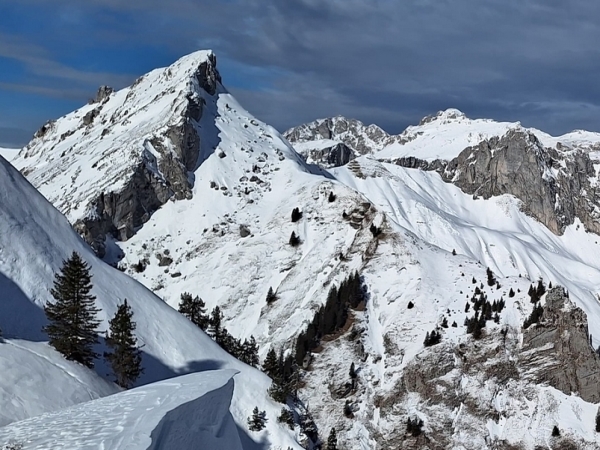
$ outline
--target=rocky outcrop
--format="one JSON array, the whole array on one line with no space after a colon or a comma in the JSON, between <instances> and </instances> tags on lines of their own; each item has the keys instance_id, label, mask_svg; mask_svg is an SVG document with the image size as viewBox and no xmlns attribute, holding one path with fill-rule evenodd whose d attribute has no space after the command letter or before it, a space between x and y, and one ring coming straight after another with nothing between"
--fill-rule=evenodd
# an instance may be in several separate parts
<instances>
[{"instance_id":1,"label":"rocky outcrop","mask_svg":"<svg viewBox=\"0 0 600 450\"><path fill-rule=\"evenodd\" d=\"M593 403L600 402L600 358L593 350L590 344L586 314L571 302L563 288L557 287L550 290L547 294L542 321L524 331L523 346L520 356L520 366L524 376L538 383L547 383L568 395L575 392L584 400Z\"/></svg>"},{"instance_id":2,"label":"rocky outcrop","mask_svg":"<svg viewBox=\"0 0 600 450\"><path fill-rule=\"evenodd\" d=\"M322 167L327 168L337 167L345 165L356 157L355 153L343 143L338 143L330 146L312 149L308 148L297 149L298 153L310 164L316 164Z\"/></svg>"},{"instance_id":3,"label":"rocky outcrop","mask_svg":"<svg viewBox=\"0 0 600 450\"><path fill-rule=\"evenodd\" d=\"M376 125L365 125L359 121L338 116L330 118L321 119L289 129L283 135L292 145L300 143L322 140L332 140L343 144L350 149L357 155L370 154L384 147L394 141L395 137L390 135Z\"/></svg>"},{"instance_id":4,"label":"rocky outcrop","mask_svg":"<svg viewBox=\"0 0 600 450\"><path fill-rule=\"evenodd\" d=\"M502 136L485 140L475 146L466 148L455 158L450 161L425 161L412 157L399 158L390 162L407 167L438 171L443 179L456 185L465 192L484 199L505 194L513 195L521 200L523 211L538 220L556 234L562 234L566 226L574 223L575 218L579 218L587 230L600 234L600 192L594 181L596 172L587 152L574 150L562 151L558 149L544 148L535 135L523 129L515 129Z\"/></svg>"}]
</instances>

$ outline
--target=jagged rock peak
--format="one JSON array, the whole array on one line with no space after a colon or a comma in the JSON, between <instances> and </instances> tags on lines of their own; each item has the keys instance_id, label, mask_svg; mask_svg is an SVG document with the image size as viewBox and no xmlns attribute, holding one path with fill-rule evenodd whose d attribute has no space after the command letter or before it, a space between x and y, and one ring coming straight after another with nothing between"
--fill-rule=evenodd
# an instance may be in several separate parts
<instances>
[{"instance_id":1,"label":"jagged rock peak","mask_svg":"<svg viewBox=\"0 0 600 450\"><path fill-rule=\"evenodd\" d=\"M373 124L367 125L356 119L351 119L341 116L320 119L289 129L283 135L293 144L320 141L331 141L329 147L333 147L337 143L342 143L353 151L357 155L369 154L382 149L387 145L394 141L394 137L390 135L378 126ZM324 148L324 145L318 144L313 148Z\"/></svg>"}]
</instances>

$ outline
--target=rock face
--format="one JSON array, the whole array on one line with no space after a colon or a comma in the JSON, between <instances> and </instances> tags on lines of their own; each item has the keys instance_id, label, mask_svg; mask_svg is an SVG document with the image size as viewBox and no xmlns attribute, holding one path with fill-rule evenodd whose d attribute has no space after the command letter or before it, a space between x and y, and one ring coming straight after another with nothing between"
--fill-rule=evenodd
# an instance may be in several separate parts
<instances>
[{"instance_id":1,"label":"rock face","mask_svg":"<svg viewBox=\"0 0 600 450\"><path fill-rule=\"evenodd\" d=\"M297 144L319 141L333 141L328 148L322 147L323 154L318 157L329 165L334 161L342 161L337 155L329 158L328 153L342 151L334 143L342 144L353 152L355 156L370 154L394 142L395 137L390 135L376 125L365 125L359 121L338 116L330 118L321 119L289 129L284 134L284 136L300 153L304 153L302 147L297 148ZM313 147L318 148L318 144Z\"/></svg>"},{"instance_id":2,"label":"rock face","mask_svg":"<svg viewBox=\"0 0 600 450\"><path fill-rule=\"evenodd\" d=\"M568 395L575 392L583 399L592 403L600 402L600 358L593 350L590 344L586 314L569 300L563 288L558 287L550 290L546 297L542 322L532 326L525 330L523 338L523 346L520 358L520 364L525 375L536 383L547 383Z\"/></svg>"},{"instance_id":3,"label":"rock face","mask_svg":"<svg viewBox=\"0 0 600 450\"><path fill-rule=\"evenodd\" d=\"M105 254L105 237L109 235L119 240L129 239L160 206L171 199L189 199L192 195L193 178L191 174L214 149L216 140L213 135L215 103L221 86L215 56L210 52L198 52L183 58L168 68L156 70L140 78L130 87L117 92L103 85L90 104L62 118L44 125L27 146L15 164L69 219L77 230L102 258ZM50 177L61 189L46 192L42 187ZM83 172L88 191L77 184L79 175Z\"/></svg>"},{"instance_id":4,"label":"rock face","mask_svg":"<svg viewBox=\"0 0 600 450\"><path fill-rule=\"evenodd\" d=\"M513 195L522 201L522 210L541 222L556 234L562 234L566 226L572 224L577 216L588 230L600 234L600 198L596 178L596 171L588 153L580 150L562 151L558 149L544 148L536 136L524 129L510 131L503 136L487 139L475 146L466 148L455 158L449 161L426 161L413 157L405 157L396 159L391 162L407 167L438 171L445 181L450 182L461 188L464 192L485 198L507 194Z\"/></svg>"},{"instance_id":5,"label":"rock face","mask_svg":"<svg viewBox=\"0 0 600 450\"><path fill-rule=\"evenodd\" d=\"M308 164L316 164L324 168L329 168L342 166L356 158L355 152L343 143L329 140L319 141L296 144L295 149L303 158Z\"/></svg>"}]
</instances>

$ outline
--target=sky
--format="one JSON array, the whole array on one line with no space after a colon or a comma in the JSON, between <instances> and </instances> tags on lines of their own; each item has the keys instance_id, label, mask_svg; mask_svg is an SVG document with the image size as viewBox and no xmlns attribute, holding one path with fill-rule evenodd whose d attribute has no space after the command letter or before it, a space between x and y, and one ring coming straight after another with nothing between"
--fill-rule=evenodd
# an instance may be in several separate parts
<instances>
[{"instance_id":1,"label":"sky","mask_svg":"<svg viewBox=\"0 0 600 450\"><path fill-rule=\"evenodd\" d=\"M43 123L72 111L91 99L101 84L120 89L151 69L167 66L185 54L201 49L214 49L224 84L252 114L281 130L322 117L342 115L378 125L395 134L429 114L451 107L460 109L470 117L514 121L558 135L576 129L600 130L600 20L600 2L589 0L282 0L126 0L0 0L0 146L24 146Z\"/></svg>"}]
</instances>

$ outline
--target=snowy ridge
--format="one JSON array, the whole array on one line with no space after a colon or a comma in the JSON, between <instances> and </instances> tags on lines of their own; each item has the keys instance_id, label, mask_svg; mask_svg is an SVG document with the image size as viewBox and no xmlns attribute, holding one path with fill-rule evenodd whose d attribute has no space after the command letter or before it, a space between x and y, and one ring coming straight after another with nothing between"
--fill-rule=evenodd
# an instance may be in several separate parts
<instances>
[{"instance_id":1,"label":"snowy ridge","mask_svg":"<svg viewBox=\"0 0 600 450\"><path fill-rule=\"evenodd\" d=\"M73 251L77 251L91 265L95 295L100 312L101 330L107 330L107 322L114 314L118 305L126 298L132 308L137 325L136 334L139 343L142 347L145 372L138 381L140 385L191 372L225 368L234 369L240 373L236 378L235 390L231 410L237 422L243 424L256 404L271 417L276 417L280 408L265 397L271 381L264 374L243 364L225 352L198 328L141 285L126 275L97 259L90 249L72 229L65 218L55 209L8 163L0 158L0 289L4 296L0 306L0 317L11 318L1 323L5 336L22 338L37 341L47 339L40 330L46 319L41 308L50 298L49 289L54 281L54 275ZM295 448L292 436L280 428L274 419L267 424L270 442L280 442ZM45 384L40 383L29 393L19 394L19 388L13 391L25 399L45 396ZM98 384L89 376L91 390L101 395L108 393L105 382L100 379ZM27 408L16 408L14 417L5 419L22 419ZM102 375L108 371L99 360L96 368ZM55 382L69 387L62 379ZM88 400L79 395L78 400Z\"/></svg>"},{"instance_id":2,"label":"snowy ridge","mask_svg":"<svg viewBox=\"0 0 600 450\"><path fill-rule=\"evenodd\" d=\"M24 419L116 393L120 390L117 386L78 364L65 360L63 356L44 343L10 339L6 339L0 345L0 364L3 374L0 384L0 426L18 420Z\"/></svg>"},{"instance_id":3,"label":"snowy ridge","mask_svg":"<svg viewBox=\"0 0 600 450\"><path fill-rule=\"evenodd\" d=\"M199 443L206 449L239 450L243 449L236 425L229 410L233 392L233 370L196 373L138 388L62 410L15 423L0 429L0 443L20 443L24 449L49 450L65 449L140 450L154 449L159 450L189 450L198 448Z\"/></svg>"},{"instance_id":4,"label":"snowy ridge","mask_svg":"<svg viewBox=\"0 0 600 450\"><path fill-rule=\"evenodd\" d=\"M7 148L1 148L0 146L0 156L9 161L15 157L16 157L19 151L19 149Z\"/></svg>"},{"instance_id":5,"label":"snowy ridge","mask_svg":"<svg viewBox=\"0 0 600 450\"><path fill-rule=\"evenodd\" d=\"M600 143L600 133L573 131L562 136L554 137L540 130L522 127L520 122L499 122L489 119L470 119L459 110L451 108L423 119L419 125L409 127L402 133L396 137L396 141L375 154L378 160L391 160L404 157L414 157L425 161L444 160L448 161L458 156L461 151L468 147L476 145L485 140L495 136L499 137L504 135L511 130L519 130L533 133L545 147L572 149L570 148L592 149L597 148Z\"/></svg>"}]
</instances>

